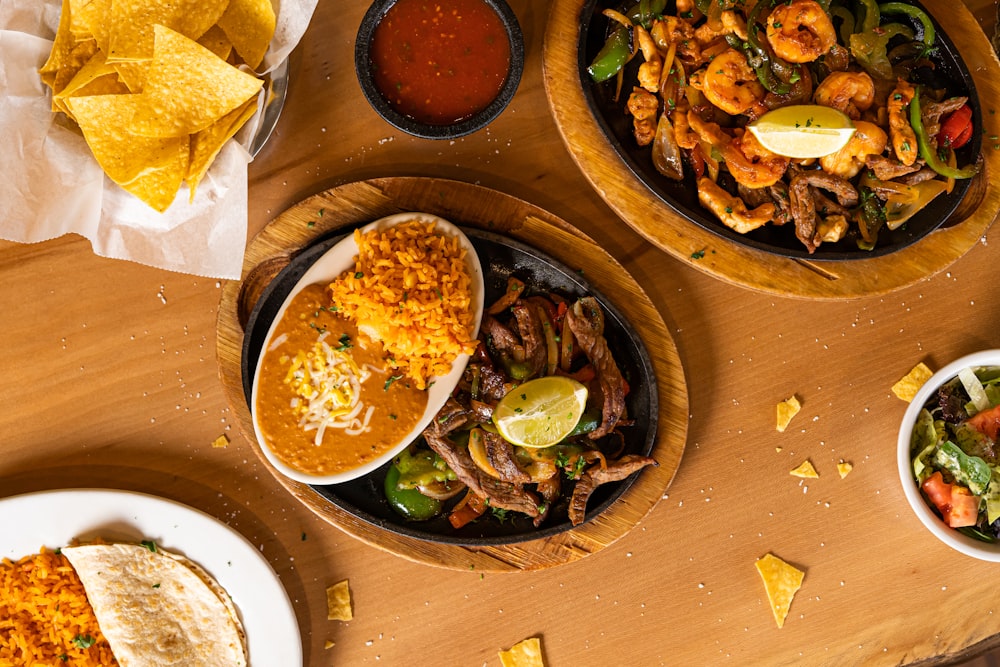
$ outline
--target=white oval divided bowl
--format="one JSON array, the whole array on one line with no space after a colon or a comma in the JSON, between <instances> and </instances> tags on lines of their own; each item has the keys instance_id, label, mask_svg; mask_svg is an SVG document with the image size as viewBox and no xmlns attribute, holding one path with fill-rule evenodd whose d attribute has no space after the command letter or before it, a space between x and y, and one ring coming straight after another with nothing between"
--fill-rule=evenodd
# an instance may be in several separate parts
<instances>
[{"instance_id":1,"label":"white oval divided bowl","mask_svg":"<svg viewBox=\"0 0 1000 667\"><path fill-rule=\"evenodd\" d=\"M952 548L969 556L987 561L1000 562L1000 543L987 543L968 536L946 525L930 507L922 495L913 476L910 450L912 433L920 410L939 387L956 377L964 367L1000 366L1000 348L970 354L948 364L936 372L918 391L903 416L898 435L897 448L897 468L904 493L910 506L918 518L933 535Z\"/></svg>"},{"instance_id":2,"label":"white oval divided bowl","mask_svg":"<svg viewBox=\"0 0 1000 667\"><path fill-rule=\"evenodd\" d=\"M332 281L354 267L359 250L352 233L321 256L304 274L291 290L269 328L255 369L251 397L251 410L256 437L267 460L282 474L294 480L313 485L335 484L349 481L370 473L388 462L417 438L442 407L462 376L470 355L460 355L452 364L451 370L445 377L436 377L429 385L427 407L425 413L412 430L395 446L379 457L350 470L331 475L314 475L297 470L280 460L267 444L258 424L256 409L261 367L277 327L294 297L308 285ZM471 279L472 305L474 316L473 336L477 336L482 317L485 293L483 272L478 256L471 242L459 228L442 218L428 213L412 212L392 215L375 221L361 228L362 232L387 229L397 224L409 221L434 222L436 231L459 239L462 246L466 249Z\"/></svg>"}]
</instances>

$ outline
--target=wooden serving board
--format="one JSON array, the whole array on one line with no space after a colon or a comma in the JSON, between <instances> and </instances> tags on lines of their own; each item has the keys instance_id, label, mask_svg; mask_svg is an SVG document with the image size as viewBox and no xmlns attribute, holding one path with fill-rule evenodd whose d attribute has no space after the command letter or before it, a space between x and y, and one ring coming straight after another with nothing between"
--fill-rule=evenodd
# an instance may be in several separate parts
<instances>
[{"instance_id":1,"label":"wooden serving board","mask_svg":"<svg viewBox=\"0 0 1000 667\"><path fill-rule=\"evenodd\" d=\"M1000 152L989 137L1000 136L1000 80L1000 63L991 45L969 9L960 2L928 2L924 4L957 46L975 81L983 112L983 156L985 164L962 204L945 225L914 244L889 255L870 259L827 261L781 257L751 248L707 231L677 213L643 184L620 158L588 108L581 82L578 55L581 13L586 0L553 0L544 38L544 81L549 102L564 142L580 169L606 203L630 226L663 251L719 279L759 291L792 297L816 299L840 299L885 294L929 277L952 265L981 239L1000 211Z\"/></svg>"},{"instance_id":2,"label":"wooden serving board","mask_svg":"<svg viewBox=\"0 0 1000 667\"><path fill-rule=\"evenodd\" d=\"M365 542L411 560L445 568L494 572L540 569L578 560L611 544L635 526L659 502L678 469L685 446L688 417L688 394L677 348L658 311L641 288L617 261L572 225L528 203L493 190L456 181L415 177L374 179L342 185L310 197L277 216L247 246L242 281L224 284L218 313L217 350L220 375L228 403L244 435L267 468L291 494L325 520ZM436 543L403 536L371 525L329 502L310 486L285 478L270 465L257 442L242 386L241 356L245 323L263 289L292 258L319 237L340 229L408 210L435 214L462 226L479 228L510 237L546 252L571 267L585 267L587 277L630 320L650 353L660 398L658 431L652 454L660 465L645 469L634 484L604 512L583 525L551 537L513 545L473 547Z\"/></svg>"}]
</instances>

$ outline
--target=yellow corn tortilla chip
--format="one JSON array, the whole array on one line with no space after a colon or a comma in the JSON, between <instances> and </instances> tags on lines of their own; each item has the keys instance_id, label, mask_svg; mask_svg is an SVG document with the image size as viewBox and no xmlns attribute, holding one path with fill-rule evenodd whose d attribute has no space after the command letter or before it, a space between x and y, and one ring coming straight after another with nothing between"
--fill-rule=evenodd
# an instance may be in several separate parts
<instances>
[{"instance_id":1,"label":"yellow corn tortilla chip","mask_svg":"<svg viewBox=\"0 0 1000 667\"><path fill-rule=\"evenodd\" d=\"M150 66L150 61L137 61L133 62L118 62L112 64L129 91L133 93L139 93L143 92L148 70Z\"/></svg>"},{"instance_id":2,"label":"yellow corn tortilla chip","mask_svg":"<svg viewBox=\"0 0 1000 667\"><path fill-rule=\"evenodd\" d=\"M173 137L195 133L204 129L257 94L262 85L262 81L222 61L206 48L170 29L156 25L154 55L149 67L142 95L148 107L148 111L134 115L131 128L136 134L152 137Z\"/></svg>"},{"instance_id":3,"label":"yellow corn tortilla chip","mask_svg":"<svg viewBox=\"0 0 1000 667\"><path fill-rule=\"evenodd\" d=\"M110 37L108 17L111 11L111 0L69 0L70 22L69 28L77 42L89 39L95 39L99 50L106 53L108 49Z\"/></svg>"},{"instance_id":4,"label":"yellow corn tortilla chip","mask_svg":"<svg viewBox=\"0 0 1000 667\"><path fill-rule=\"evenodd\" d=\"M810 478L814 479L819 477L819 475L811 462L807 459L794 469L790 471L791 475L802 478Z\"/></svg>"},{"instance_id":5,"label":"yellow corn tortilla chip","mask_svg":"<svg viewBox=\"0 0 1000 667\"><path fill-rule=\"evenodd\" d=\"M850 462L843 462L838 463L837 466L838 472L842 480L853 470L853 466Z\"/></svg>"},{"instance_id":6,"label":"yellow corn tortilla chip","mask_svg":"<svg viewBox=\"0 0 1000 667\"><path fill-rule=\"evenodd\" d=\"M252 98L213 124L191 137L191 157L186 178L190 192L190 199L193 201L197 187L220 151L224 144L239 131L242 127L257 111L257 98Z\"/></svg>"},{"instance_id":7,"label":"yellow corn tortilla chip","mask_svg":"<svg viewBox=\"0 0 1000 667\"><path fill-rule=\"evenodd\" d=\"M919 363L902 378L893 385L892 390L897 397L907 402L911 402L922 385L934 374L923 362Z\"/></svg>"},{"instance_id":8,"label":"yellow corn tortilla chip","mask_svg":"<svg viewBox=\"0 0 1000 667\"><path fill-rule=\"evenodd\" d=\"M239 56L254 70L258 68L269 46L275 30L276 19L271 0L231 0L218 23L228 37Z\"/></svg>"},{"instance_id":9,"label":"yellow corn tortilla chip","mask_svg":"<svg viewBox=\"0 0 1000 667\"><path fill-rule=\"evenodd\" d=\"M226 434L222 434L215 439L212 443L212 448L226 448L230 441Z\"/></svg>"},{"instance_id":10,"label":"yellow corn tortilla chip","mask_svg":"<svg viewBox=\"0 0 1000 667\"><path fill-rule=\"evenodd\" d=\"M776 623L779 628L783 627L784 622L795 594L801 586L804 576L803 572L770 553L755 562L757 569L763 581L765 589Z\"/></svg>"},{"instance_id":11,"label":"yellow corn tortilla chip","mask_svg":"<svg viewBox=\"0 0 1000 667\"><path fill-rule=\"evenodd\" d=\"M109 178L159 212L165 211L173 201L186 173L190 157L190 141L188 136L172 138L153 138L136 136L127 129L140 103L138 95L100 95L67 98L66 103L79 124L84 136L96 159Z\"/></svg>"},{"instance_id":12,"label":"yellow corn tortilla chip","mask_svg":"<svg viewBox=\"0 0 1000 667\"><path fill-rule=\"evenodd\" d=\"M353 619L353 611L348 580L343 580L327 588L327 602L328 620L334 620L349 621Z\"/></svg>"},{"instance_id":13,"label":"yellow corn tortilla chip","mask_svg":"<svg viewBox=\"0 0 1000 667\"><path fill-rule=\"evenodd\" d=\"M228 60L233 49L233 45L224 31L216 24L209 28L203 36L196 41L209 50L222 60Z\"/></svg>"},{"instance_id":14,"label":"yellow corn tortilla chip","mask_svg":"<svg viewBox=\"0 0 1000 667\"><path fill-rule=\"evenodd\" d=\"M777 404L777 420L776 427L779 432L784 432L792 419L801 409L801 404L795 395Z\"/></svg>"},{"instance_id":15,"label":"yellow corn tortilla chip","mask_svg":"<svg viewBox=\"0 0 1000 667\"><path fill-rule=\"evenodd\" d=\"M71 52L76 45L76 41L70 29L71 16L70 11L70 0L62 0L60 19L48 59L39 70L43 82L53 89L56 73L69 61Z\"/></svg>"},{"instance_id":16,"label":"yellow corn tortilla chip","mask_svg":"<svg viewBox=\"0 0 1000 667\"><path fill-rule=\"evenodd\" d=\"M541 649L541 642L539 638L535 637L520 641L508 650L501 650L498 654L503 667L544 667Z\"/></svg>"},{"instance_id":17,"label":"yellow corn tortilla chip","mask_svg":"<svg viewBox=\"0 0 1000 667\"><path fill-rule=\"evenodd\" d=\"M111 0L111 9L109 19L110 39L108 49L108 62L115 62L148 60L154 55L154 25L162 25L193 40L199 39L212 25L216 24L225 10L227 2L223 0Z\"/></svg>"},{"instance_id":18,"label":"yellow corn tortilla chip","mask_svg":"<svg viewBox=\"0 0 1000 667\"><path fill-rule=\"evenodd\" d=\"M81 92L95 81L109 75L113 77L113 81L117 82L117 73L112 65L107 64L103 53L97 51L73 76L59 91L53 93L53 111L67 111L64 103L62 102L63 98L89 93ZM105 90L103 94L110 94L119 92L118 86L110 90ZM100 91L88 94L102 94Z\"/></svg>"}]
</instances>

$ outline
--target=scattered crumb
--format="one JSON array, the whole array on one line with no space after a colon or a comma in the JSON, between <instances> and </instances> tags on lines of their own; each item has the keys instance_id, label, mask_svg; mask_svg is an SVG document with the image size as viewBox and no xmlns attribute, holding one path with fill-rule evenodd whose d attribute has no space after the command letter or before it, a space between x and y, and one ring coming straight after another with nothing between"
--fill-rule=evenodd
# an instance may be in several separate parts
<instances>
[{"instance_id":1,"label":"scattered crumb","mask_svg":"<svg viewBox=\"0 0 1000 667\"><path fill-rule=\"evenodd\" d=\"M223 434L218 437L212 442L212 448L226 448L230 441L226 434Z\"/></svg>"},{"instance_id":2,"label":"scattered crumb","mask_svg":"<svg viewBox=\"0 0 1000 667\"><path fill-rule=\"evenodd\" d=\"M501 650L498 654L503 667L544 667L541 649L541 642L539 638L535 637L520 641L508 650L505 651Z\"/></svg>"},{"instance_id":3,"label":"scattered crumb","mask_svg":"<svg viewBox=\"0 0 1000 667\"><path fill-rule=\"evenodd\" d=\"M334 620L349 621L353 619L353 610L351 602L351 597L348 580L343 580L326 589L327 596L328 620Z\"/></svg>"},{"instance_id":4,"label":"scattered crumb","mask_svg":"<svg viewBox=\"0 0 1000 667\"><path fill-rule=\"evenodd\" d=\"M800 411L801 405L797 397L793 395L789 398L777 404L777 423L776 427L779 432L784 432L793 417Z\"/></svg>"},{"instance_id":5,"label":"scattered crumb","mask_svg":"<svg viewBox=\"0 0 1000 667\"><path fill-rule=\"evenodd\" d=\"M841 461L837 465L838 472L842 480L853 470L853 465L848 462Z\"/></svg>"},{"instance_id":6,"label":"scattered crumb","mask_svg":"<svg viewBox=\"0 0 1000 667\"><path fill-rule=\"evenodd\" d=\"M790 474L797 477L815 479L819 477L819 475L811 462L807 459L794 469L790 471Z\"/></svg>"},{"instance_id":7,"label":"scattered crumb","mask_svg":"<svg viewBox=\"0 0 1000 667\"><path fill-rule=\"evenodd\" d=\"M916 365L911 371L892 386L892 392L899 398L907 402L911 402L922 385L931 377L933 373L925 364L921 362Z\"/></svg>"},{"instance_id":8,"label":"scattered crumb","mask_svg":"<svg viewBox=\"0 0 1000 667\"><path fill-rule=\"evenodd\" d=\"M329 649L335 646L334 642L330 640L326 640L324 643L324 649Z\"/></svg>"}]
</instances>

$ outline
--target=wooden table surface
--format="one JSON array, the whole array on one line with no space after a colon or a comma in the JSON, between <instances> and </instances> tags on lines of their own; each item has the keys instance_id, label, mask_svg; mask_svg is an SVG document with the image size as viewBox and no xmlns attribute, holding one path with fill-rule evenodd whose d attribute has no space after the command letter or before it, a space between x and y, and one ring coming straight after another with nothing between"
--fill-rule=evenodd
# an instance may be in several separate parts
<instances>
[{"instance_id":1,"label":"wooden table surface","mask_svg":"<svg viewBox=\"0 0 1000 667\"><path fill-rule=\"evenodd\" d=\"M547 2L511 0L524 31L527 53L522 85L509 108L487 129L461 140L436 142L411 138L386 125L367 107L353 73L353 42L366 3L322 2L290 66L290 91L277 131L250 168L250 234L303 198L346 182L379 177L428 175L476 183L525 200L583 229L627 268L663 316L684 365L690 399L687 446L678 473L659 504L621 540L582 560L540 571L497 574L443 569L407 560L352 538L299 503L270 475L236 426L219 382L215 345L221 282L94 257L87 242L73 236L35 245L0 244L0 450L0 497L66 487L105 487L143 491L179 501L216 516L256 544L280 577L297 611L307 665L499 665L497 651L530 636L541 637L547 665L890 664L953 660L976 655L1000 643L1000 599L991 586L999 568L955 553L926 533L906 504L895 469L896 427L906 407L889 388L919 360L935 368L971 351L1000 346L1000 291L996 290L1000 232L994 227L955 265L909 287L884 296L832 301L793 300L724 283L652 247L615 216L583 177L560 140L543 88L542 61ZM776 629L753 561L771 551L807 571L784 628ZM356 616L351 622L327 621L325 588L349 578ZM775 404L793 393L802 398L803 410L783 435L774 430ZM991 34L993 1L964 0ZM805 483L787 472L808 457L821 477ZM834 467L842 459L855 465L844 480ZM226 449L210 446L223 433L232 440ZM984 110L1000 105L1000 100L983 100Z\"/></svg>"}]
</instances>

